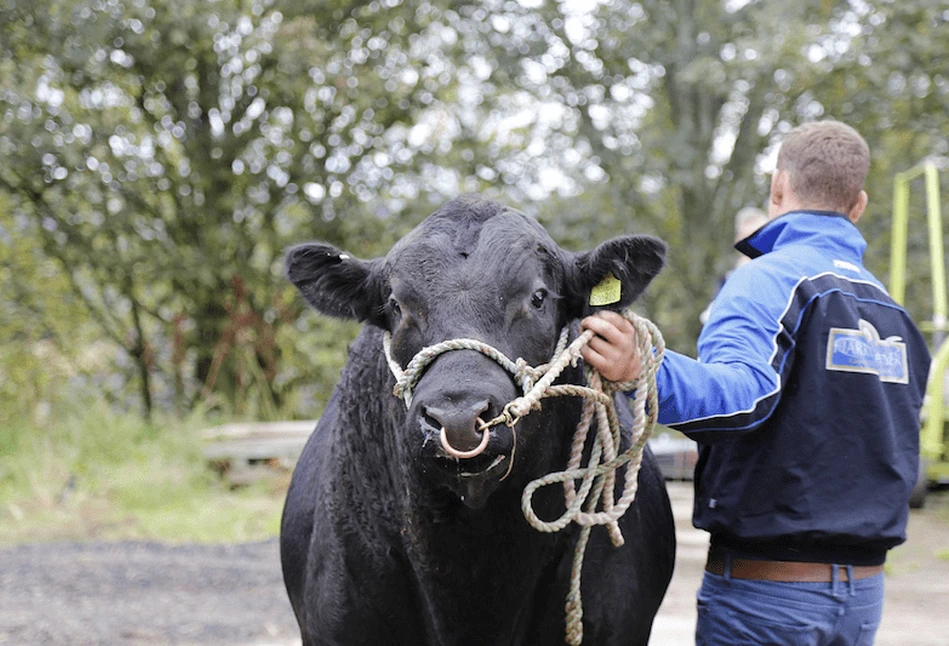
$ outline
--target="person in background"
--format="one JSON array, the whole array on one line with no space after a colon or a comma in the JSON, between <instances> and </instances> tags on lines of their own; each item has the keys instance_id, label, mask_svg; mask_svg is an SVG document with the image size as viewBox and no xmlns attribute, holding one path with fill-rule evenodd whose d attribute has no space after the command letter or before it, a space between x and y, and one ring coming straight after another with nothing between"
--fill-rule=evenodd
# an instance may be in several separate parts
<instances>
[{"instance_id":1,"label":"person in background","mask_svg":"<svg viewBox=\"0 0 949 646\"><path fill-rule=\"evenodd\" d=\"M746 207L739 210L735 217L735 235L733 244L737 244L748 237L768 221L768 214L763 210L753 207ZM717 287L718 291L734 270L751 259L744 254L738 251L733 267L720 278ZM711 303L699 315L700 322L704 325L707 321L710 313Z\"/></svg>"},{"instance_id":2,"label":"person in background","mask_svg":"<svg viewBox=\"0 0 949 646\"><path fill-rule=\"evenodd\" d=\"M872 645L882 613L884 594L883 566L888 550L905 541L909 498L919 466L919 416L930 364L927 346L917 327L862 263L866 243L856 226L868 203L864 185L871 158L866 142L853 128L834 120L803 124L789 132L780 147L769 193L769 222L737 245L751 260L734 271L717 296L698 341L698 360L668 350L657 374L659 420L697 441L700 455L695 469L693 525L710 533L710 549L698 600L697 644ZM641 366L635 331L627 319L611 311L584 318L583 327L597 333L583 352L584 359L606 378L620 383L637 378Z\"/></svg>"},{"instance_id":3,"label":"person in background","mask_svg":"<svg viewBox=\"0 0 949 646\"><path fill-rule=\"evenodd\" d=\"M735 235L734 244L737 244L751 235L769 221L768 213L759 208L751 207L746 207L741 209L736 213L735 220ZM733 269L737 269L751 259L743 253L738 252Z\"/></svg>"}]
</instances>

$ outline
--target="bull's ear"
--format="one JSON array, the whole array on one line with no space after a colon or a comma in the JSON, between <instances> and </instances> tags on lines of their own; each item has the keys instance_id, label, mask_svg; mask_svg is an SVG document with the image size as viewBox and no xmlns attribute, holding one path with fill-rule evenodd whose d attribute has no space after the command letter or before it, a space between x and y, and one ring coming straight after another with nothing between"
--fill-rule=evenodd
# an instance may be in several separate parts
<instances>
[{"instance_id":1,"label":"bull's ear","mask_svg":"<svg viewBox=\"0 0 949 646\"><path fill-rule=\"evenodd\" d=\"M653 236L632 235L614 238L601 244L591 251L574 254L566 275L567 288L566 293L568 311L570 318L580 318L600 309L620 310L631 304L644 290L649 283L660 271L664 263L666 244Z\"/></svg>"},{"instance_id":2,"label":"bull's ear","mask_svg":"<svg viewBox=\"0 0 949 646\"><path fill-rule=\"evenodd\" d=\"M381 326L385 325L383 296L379 288L376 270L380 260L360 260L326 243L305 243L290 248L286 254L285 265L287 277L298 289L312 307L326 315L367 322Z\"/></svg>"}]
</instances>

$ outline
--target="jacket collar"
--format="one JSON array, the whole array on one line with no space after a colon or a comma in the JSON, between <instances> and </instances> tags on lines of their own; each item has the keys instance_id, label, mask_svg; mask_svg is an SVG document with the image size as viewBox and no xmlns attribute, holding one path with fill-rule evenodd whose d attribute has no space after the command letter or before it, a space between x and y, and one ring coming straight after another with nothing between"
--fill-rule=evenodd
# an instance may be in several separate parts
<instances>
[{"instance_id":1,"label":"jacket collar","mask_svg":"<svg viewBox=\"0 0 949 646\"><path fill-rule=\"evenodd\" d=\"M753 259L787 245L803 243L823 247L844 248L856 253L861 258L867 244L856 227L842 212L809 210L789 212L767 223L750 235L734 245L735 249Z\"/></svg>"}]
</instances>

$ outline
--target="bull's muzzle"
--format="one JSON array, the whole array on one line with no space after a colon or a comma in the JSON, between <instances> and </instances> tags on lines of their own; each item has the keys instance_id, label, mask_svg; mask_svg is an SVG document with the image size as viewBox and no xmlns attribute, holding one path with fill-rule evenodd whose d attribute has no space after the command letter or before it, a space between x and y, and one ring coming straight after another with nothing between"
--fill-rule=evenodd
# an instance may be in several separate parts
<instances>
[{"instance_id":1,"label":"bull's muzzle","mask_svg":"<svg viewBox=\"0 0 949 646\"><path fill-rule=\"evenodd\" d=\"M440 440L442 448L452 457L463 459L474 457L482 453L487 446L490 434L481 417L489 408L489 402L484 398L448 406L424 405L422 413L433 422L432 426L440 429Z\"/></svg>"}]
</instances>

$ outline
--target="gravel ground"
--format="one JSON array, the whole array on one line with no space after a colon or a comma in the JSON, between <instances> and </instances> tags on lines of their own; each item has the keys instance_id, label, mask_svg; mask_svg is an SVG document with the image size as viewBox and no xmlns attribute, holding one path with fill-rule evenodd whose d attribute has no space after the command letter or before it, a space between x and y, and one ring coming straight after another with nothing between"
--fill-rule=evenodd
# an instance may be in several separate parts
<instances>
[{"instance_id":1,"label":"gravel ground","mask_svg":"<svg viewBox=\"0 0 949 646\"><path fill-rule=\"evenodd\" d=\"M142 542L39 544L0 549L0 644L35 645L48 644L78 646L96 644L299 644L299 634L282 582L277 539L265 542L239 545L189 545L175 546Z\"/></svg>"},{"instance_id":2,"label":"gravel ground","mask_svg":"<svg viewBox=\"0 0 949 646\"><path fill-rule=\"evenodd\" d=\"M283 587L277 539L264 542L238 545L168 545L144 542L34 544L0 549L0 644L82 646L92 644L117 645L150 644L263 646L299 646L299 633ZM893 551L888 562L884 620L877 638L877 646L949 646L945 609L949 600L949 560L938 555L949 550L949 491L930 496L926 509L912 511L908 542ZM654 625L651 646L678 646L694 643L695 592L700 581L707 543L706 535L690 527L691 483L669 482L669 489L677 522L678 547L675 577Z\"/></svg>"}]
</instances>

